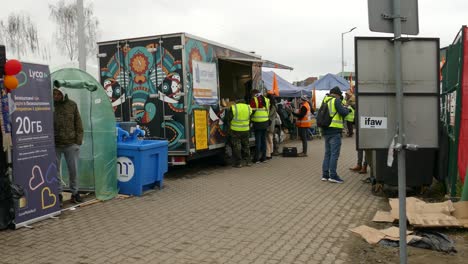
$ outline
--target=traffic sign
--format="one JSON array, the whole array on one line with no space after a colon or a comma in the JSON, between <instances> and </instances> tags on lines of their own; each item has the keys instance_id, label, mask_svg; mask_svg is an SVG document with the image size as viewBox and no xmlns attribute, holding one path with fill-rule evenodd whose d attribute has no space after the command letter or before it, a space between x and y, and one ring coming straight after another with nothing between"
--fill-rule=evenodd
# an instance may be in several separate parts
<instances>
[{"instance_id":1,"label":"traffic sign","mask_svg":"<svg viewBox=\"0 0 468 264\"><path fill-rule=\"evenodd\" d=\"M393 22L394 15L393 8L393 0L368 0L368 6L369 28L371 31L375 32L394 33ZM418 14L418 0L400 0L401 8L401 34L418 35L419 31Z\"/></svg>"}]
</instances>

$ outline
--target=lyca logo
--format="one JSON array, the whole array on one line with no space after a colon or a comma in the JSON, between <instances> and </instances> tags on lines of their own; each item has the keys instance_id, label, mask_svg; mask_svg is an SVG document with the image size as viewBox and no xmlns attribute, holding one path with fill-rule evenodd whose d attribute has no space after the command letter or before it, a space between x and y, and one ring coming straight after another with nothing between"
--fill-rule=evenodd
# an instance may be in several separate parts
<instances>
[{"instance_id":1,"label":"lyca logo","mask_svg":"<svg viewBox=\"0 0 468 264\"><path fill-rule=\"evenodd\" d=\"M31 70L30 68L29 73L29 77L35 79L42 79L48 77L47 73L40 71Z\"/></svg>"}]
</instances>

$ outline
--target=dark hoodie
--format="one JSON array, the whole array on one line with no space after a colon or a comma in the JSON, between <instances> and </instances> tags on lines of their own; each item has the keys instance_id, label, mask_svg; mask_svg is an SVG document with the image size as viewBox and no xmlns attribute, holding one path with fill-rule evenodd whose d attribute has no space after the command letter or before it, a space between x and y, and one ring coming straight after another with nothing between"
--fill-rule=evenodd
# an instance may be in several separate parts
<instances>
[{"instance_id":1,"label":"dark hoodie","mask_svg":"<svg viewBox=\"0 0 468 264\"><path fill-rule=\"evenodd\" d=\"M62 88L57 89L62 93L63 97L63 101L59 102L54 102L54 124L55 144L60 147L67 146L74 144L81 145L83 138L83 128L81 119L79 111L76 103L68 98L68 96Z\"/></svg>"}]
</instances>

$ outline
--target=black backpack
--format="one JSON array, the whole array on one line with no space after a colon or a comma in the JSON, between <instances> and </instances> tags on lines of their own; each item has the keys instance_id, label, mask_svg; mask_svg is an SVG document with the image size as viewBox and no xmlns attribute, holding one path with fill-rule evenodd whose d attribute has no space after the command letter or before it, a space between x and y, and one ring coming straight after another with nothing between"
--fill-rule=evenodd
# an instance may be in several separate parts
<instances>
[{"instance_id":1,"label":"black backpack","mask_svg":"<svg viewBox=\"0 0 468 264\"><path fill-rule=\"evenodd\" d=\"M332 121L332 120L336 114L336 111L335 114L332 116L330 116L330 111L328 105L331 100L334 100L332 99L328 100L326 104L324 99L317 113L316 119L317 121L317 126L320 127L325 128L329 127Z\"/></svg>"},{"instance_id":2,"label":"black backpack","mask_svg":"<svg viewBox=\"0 0 468 264\"><path fill-rule=\"evenodd\" d=\"M13 221L15 216L14 204L12 196L11 185L8 176L2 173L0 176L0 230L14 227Z\"/></svg>"}]
</instances>

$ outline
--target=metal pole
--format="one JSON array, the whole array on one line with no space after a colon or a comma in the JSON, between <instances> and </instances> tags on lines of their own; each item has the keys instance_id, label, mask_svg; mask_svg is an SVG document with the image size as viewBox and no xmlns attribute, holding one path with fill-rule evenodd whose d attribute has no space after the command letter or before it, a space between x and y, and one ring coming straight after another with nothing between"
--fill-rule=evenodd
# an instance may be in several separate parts
<instances>
[{"instance_id":1,"label":"metal pole","mask_svg":"<svg viewBox=\"0 0 468 264\"><path fill-rule=\"evenodd\" d=\"M404 147L405 143L404 135L403 112L403 92L402 83L401 60L401 11L400 0L393 0L393 6L394 14L393 12L394 42L394 51L395 73L396 102L397 124L396 129L397 133L398 167L398 182L399 204L399 227L400 235L399 246L400 264L407 264L407 258L406 233L407 229L406 206L406 158L405 160L406 155Z\"/></svg>"},{"instance_id":2,"label":"metal pole","mask_svg":"<svg viewBox=\"0 0 468 264\"><path fill-rule=\"evenodd\" d=\"M158 44L159 42L159 47L158 45L160 57L160 65L161 71L163 68L163 45L162 47L163 42L162 38L160 38ZM162 109L163 119L162 119L165 124L166 121L166 113L165 109L166 105L164 100L166 95L163 92L162 94L163 98L160 98L162 103ZM167 139L166 130L166 126L164 126L163 129L163 135L164 139ZM156 73L156 79L158 78L157 71ZM156 63L157 65L157 62ZM163 81L162 82L163 84Z\"/></svg>"},{"instance_id":3,"label":"metal pole","mask_svg":"<svg viewBox=\"0 0 468 264\"><path fill-rule=\"evenodd\" d=\"M341 33L341 62L342 66L340 76L344 78L344 35L351 32L357 28L358 27L354 27L349 30L349 31Z\"/></svg>"},{"instance_id":4,"label":"metal pole","mask_svg":"<svg viewBox=\"0 0 468 264\"><path fill-rule=\"evenodd\" d=\"M117 45L117 62L119 66L119 70L124 73L123 76L125 81L125 71L126 70L123 70L122 64L121 53L121 49L120 42L118 42ZM124 105L121 101L120 108L120 122L127 121L131 121L129 120L125 120L124 116ZM124 80L124 82L120 85L125 89L121 89L121 91L124 90L125 92L125 100L127 100L127 93L128 85L127 87ZM131 115L130 113L129 116Z\"/></svg>"},{"instance_id":5,"label":"metal pole","mask_svg":"<svg viewBox=\"0 0 468 264\"><path fill-rule=\"evenodd\" d=\"M78 45L78 54L79 68L84 71L86 71L86 51L85 40L85 36L84 23L85 25L84 13L83 0L77 0L76 4L77 6L77 21L78 29L77 27Z\"/></svg>"},{"instance_id":6,"label":"metal pole","mask_svg":"<svg viewBox=\"0 0 468 264\"><path fill-rule=\"evenodd\" d=\"M343 77L344 73L344 34L346 33L342 33L341 36L341 60L342 58L341 62L342 66L341 68L341 72L340 76Z\"/></svg>"}]
</instances>

